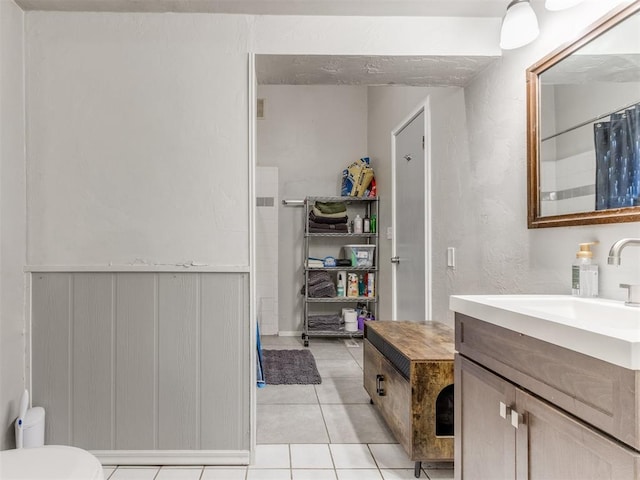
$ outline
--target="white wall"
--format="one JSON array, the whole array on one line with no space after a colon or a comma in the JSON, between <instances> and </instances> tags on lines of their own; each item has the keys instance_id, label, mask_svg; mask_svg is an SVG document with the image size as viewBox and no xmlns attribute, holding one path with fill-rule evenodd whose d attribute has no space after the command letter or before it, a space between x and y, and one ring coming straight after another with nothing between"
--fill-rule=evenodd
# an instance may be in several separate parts
<instances>
[{"instance_id":1,"label":"white wall","mask_svg":"<svg viewBox=\"0 0 640 480\"><path fill-rule=\"evenodd\" d=\"M265 98L265 118L257 121L257 163L262 166L274 166L279 168L279 195L281 199L300 199L312 195L320 196L339 195L342 170L355 160L367 155L367 88L362 86L285 86L263 85L258 87L258 98ZM279 206L279 274L278 278L280 327L281 332L301 332L302 305L300 291L302 284L303 212L300 207Z\"/></svg>"},{"instance_id":2,"label":"white wall","mask_svg":"<svg viewBox=\"0 0 640 480\"><path fill-rule=\"evenodd\" d=\"M452 114L450 98L458 92L463 93L458 87L434 88L395 86L368 87L368 146L370 155L378 167L376 171L376 179L381 198L381 212L379 220L380 244L380 272L379 276L380 308L379 319L390 319L392 312L391 294L392 282L391 253L392 241L387 239L385 230L392 225L391 210L392 175L391 160L391 132L420 106L424 105L426 98L430 97L433 133L430 147L433 162L446 164L451 161L447 148L450 138L458 133L447 120ZM434 190L432 194L434 203L439 200ZM433 283L440 284L441 278ZM437 188L437 181L432 187ZM438 262L441 258L431 260Z\"/></svg>"},{"instance_id":3,"label":"white wall","mask_svg":"<svg viewBox=\"0 0 640 480\"><path fill-rule=\"evenodd\" d=\"M542 34L536 42L519 50L505 52L503 58L481 73L465 90L466 134L451 140L451 147L468 142L468 152L461 151L448 165L437 173L441 189L434 204L434 266L443 257L447 246L458 248L458 268L447 277L446 287L434 294L434 319L446 318L452 323L452 313L448 311L448 295L482 293L570 293L570 268L579 242L598 240L602 243L595 250L595 259L600 265L600 296L622 300L625 295L618 283L640 283L639 249L624 251L621 267L605 265L609 247L619 238L640 236L639 223L528 230L526 214L526 138L525 69L605 13L615 2L586 2L583 6L564 12L548 13L537 7ZM434 268L434 282L441 276Z\"/></svg>"},{"instance_id":4,"label":"white wall","mask_svg":"<svg viewBox=\"0 0 640 480\"><path fill-rule=\"evenodd\" d=\"M256 227L256 313L261 335L273 335L278 333L279 327L279 315L278 282L277 282L279 266L278 256L279 242L279 232L278 215L280 203L279 198L278 171L277 167L256 167L256 212L255 217Z\"/></svg>"},{"instance_id":5,"label":"white wall","mask_svg":"<svg viewBox=\"0 0 640 480\"><path fill-rule=\"evenodd\" d=\"M247 58L249 30L247 17L232 15L28 12L26 28L27 55L28 223L28 263L34 265L115 265L140 264L171 265L187 263L222 266L249 265L248 185Z\"/></svg>"},{"instance_id":6,"label":"white wall","mask_svg":"<svg viewBox=\"0 0 640 480\"><path fill-rule=\"evenodd\" d=\"M0 103L3 107L0 111L0 343L0 451L14 446L13 421L18 414L18 404L22 391L25 387L25 344L24 329L25 307L25 276L23 272L26 240L25 220L24 121L23 33L24 29L24 14L12 0L0 0Z\"/></svg>"}]
</instances>

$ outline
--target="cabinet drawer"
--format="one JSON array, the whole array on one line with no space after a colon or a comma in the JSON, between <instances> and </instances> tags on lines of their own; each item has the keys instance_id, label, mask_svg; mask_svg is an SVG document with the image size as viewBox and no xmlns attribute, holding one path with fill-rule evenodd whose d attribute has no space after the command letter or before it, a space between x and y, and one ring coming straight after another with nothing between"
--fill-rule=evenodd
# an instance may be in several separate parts
<instances>
[{"instance_id":1,"label":"cabinet drawer","mask_svg":"<svg viewBox=\"0 0 640 480\"><path fill-rule=\"evenodd\" d=\"M364 379L365 389L384 418L388 426L394 434L396 438L410 456L412 451L411 400L411 389L409 383L369 341L364 340Z\"/></svg>"}]
</instances>

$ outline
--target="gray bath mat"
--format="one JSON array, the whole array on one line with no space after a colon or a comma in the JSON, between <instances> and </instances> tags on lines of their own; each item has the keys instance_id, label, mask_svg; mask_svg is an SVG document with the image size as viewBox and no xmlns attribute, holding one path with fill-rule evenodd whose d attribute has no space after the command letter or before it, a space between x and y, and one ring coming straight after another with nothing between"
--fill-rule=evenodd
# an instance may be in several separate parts
<instances>
[{"instance_id":1,"label":"gray bath mat","mask_svg":"<svg viewBox=\"0 0 640 480\"><path fill-rule=\"evenodd\" d=\"M314 357L309 350L263 350L263 364L265 381L267 385L321 384L321 378L317 369Z\"/></svg>"}]
</instances>

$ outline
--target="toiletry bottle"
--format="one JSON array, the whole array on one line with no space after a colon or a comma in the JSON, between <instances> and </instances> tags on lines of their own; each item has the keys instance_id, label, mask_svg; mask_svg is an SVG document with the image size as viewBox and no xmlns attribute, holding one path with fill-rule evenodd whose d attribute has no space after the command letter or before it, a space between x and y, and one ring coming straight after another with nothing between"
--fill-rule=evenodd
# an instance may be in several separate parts
<instances>
[{"instance_id":1,"label":"toiletry bottle","mask_svg":"<svg viewBox=\"0 0 640 480\"><path fill-rule=\"evenodd\" d=\"M376 230L377 218L375 214L372 214L370 220L370 233L376 233Z\"/></svg>"},{"instance_id":2,"label":"toiletry bottle","mask_svg":"<svg viewBox=\"0 0 640 480\"><path fill-rule=\"evenodd\" d=\"M370 231L370 220L368 216L366 214L363 220L363 233L369 233Z\"/></svg>"},{"instance_id":3,"label":"toiletry bottle","mask_svg":"<svg viewBox=\"0 0 640 480\"><path fill-rule=\"evenodd\" d=\"M361 296L365 296L366 294L366 288L363 276L362 274L359 275L358 286L358 295Z\"/></svg>"},{"instance_id":4,"label":"toiletry bottle","mask_svg":"<svg viewBox=\"0 0 640 480\"><path fill-rule=\"evenodd\" d=\"M580 249L576 255L576 259L572 266L572 295L583 297L598 297L598 265L592 262L593 254L590 247L598 242L579 243Z\"/></svg>"},{"instance_id":5,"label":"toiletry bottle","mask_svg":"<svg viewBox=\"0 0 640 480\"><path fill-rule=\"evenodd\" d=\"M357 214L354 220L354 226L353 233L363 233L363 225L362 218L358 215Z\"/></svg>"}]
</instances>

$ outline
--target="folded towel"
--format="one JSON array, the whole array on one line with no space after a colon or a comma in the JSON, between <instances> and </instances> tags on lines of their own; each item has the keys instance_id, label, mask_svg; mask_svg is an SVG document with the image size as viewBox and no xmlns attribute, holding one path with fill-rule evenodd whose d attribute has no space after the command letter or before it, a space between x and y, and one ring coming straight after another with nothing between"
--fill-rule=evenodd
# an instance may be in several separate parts
<instances>
[{"instance_id":1,"label":"folded towel","mask_svg":"<svg viewBox=\"0 0 640 480\"><path fill-rule=\"evenodd\" d=\"M344 233L348 232L348 227L346 223L334 224L326 224L309 221L309 232L314 233L333 232L344 232Z\"/></svg>"},{"instance_id":2,"label":"folded towel","mask_svg":"<svg viewBox=\"0 0 640 480\"><path fill-rule=\"evenodd\" d=\"M320 330L331 331L339 331L341 328L341 319L339 315L310 315L308 318L308 328L311 330L322 331Z\"/></svg>"},{"instance_id":3,"label":"folded towel","mask_svg":"<svg viewBox=\"0 0 640 480\"><path fill-rule=\"evenodd\" d=\"M315 207L323 213L325 214L346 213L347 210L345 202L316 202Z\"/></svg>"},{"instance_id":4,"label":"folded towel","mask_svg":"<svg viewBox=\"0 0 640 480\"><path fill-rule=\"evenodd\" d=\"M317 223L332 224L339 224L344 223L345 225L348 221L348 216L346 215L339 217L333 217L319 216L315 214L312 209L309 215L309 220Z\"/></svg>"},{"instance_id":5,"label":"folded towel","mask_svg":"<svg viewBox=\"0 0 640 480\"><path fill-rule=\"evenodd\" d=\"M324 281L317 284L309 285L309 289L308 296L312 298L328 298L336 296L336 291L334 283L331 281Z\"/></svg>"},{"instance_id":6,"label":"folded towel","mask_svg":"<svg viewBox=\"0 0 640 480\"><path fill-rule=\"evenodd\" d=\"M319 217L330 218L341 218L345 217L345 213L344 212L332 213L325 213L321 212L316 206L312 207L312 211L315 215Z\"/></svg>"},{"instance_id":7,"label":"folded towel","mask_svg":"<svg viewBox=\"0 0 640 480\"><path fill-rule=\"evenodd\" d=\"M308 282L309 286L310 286L324 282L331 281L331 275L326 271L312 271L308 273Z\"/></svg>"}]
</instances>

